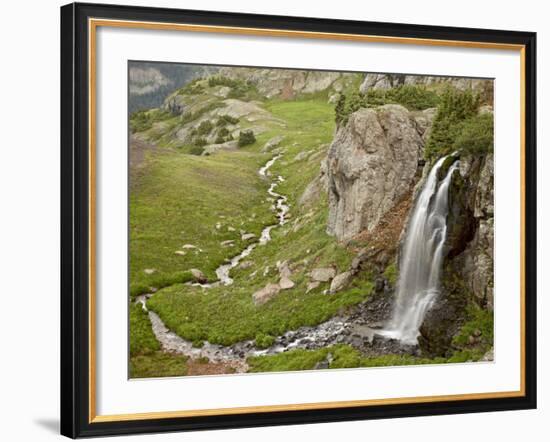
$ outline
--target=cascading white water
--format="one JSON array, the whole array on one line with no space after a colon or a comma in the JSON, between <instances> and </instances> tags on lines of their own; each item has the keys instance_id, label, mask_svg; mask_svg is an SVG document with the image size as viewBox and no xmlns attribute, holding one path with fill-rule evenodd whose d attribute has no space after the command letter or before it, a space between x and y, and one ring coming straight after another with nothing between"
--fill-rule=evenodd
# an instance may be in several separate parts
<instances>
[{"instance_id":1,"label":"cascading white water","mask_svg":"<svg viewBox=\"0 0 550 442\"><path fill-rule=\"evenodd\" d=\"M400 262L400 271L396 289L396 300L392 319L389 328L382 334L397 339L406 344L417 344L419 329L424 319L426 313L435 300L439 292L439 282L443 256L443 249L447 233L448 191L453 172L457 169L459 162L454 162L443 180L438 181L438 172L447 157L442 157L432 168L414 207L413 213L408 225Z\"/></svg>"}]
</instances>

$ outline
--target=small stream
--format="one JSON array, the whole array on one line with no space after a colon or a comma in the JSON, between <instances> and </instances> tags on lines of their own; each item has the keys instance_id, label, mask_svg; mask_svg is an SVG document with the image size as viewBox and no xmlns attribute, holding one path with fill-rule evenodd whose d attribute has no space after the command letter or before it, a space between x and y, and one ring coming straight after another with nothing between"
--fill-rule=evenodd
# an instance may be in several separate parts
<instances>
[{"instance_id":1,"label":"small stream","mask_svg":"<svg viewBox=\"0 0 550 442\"><path fill-rule=\"evenodd\" d=\"M147 294L136 297L136 303L141 303L144 310L148 312L154 334L164 350L194 358L206 357L212 362L223 362L233 366L237 372L244 372L248 368L245 361L248 356L274 353L284 351L288 348L281 344L281 338L277 338L280 342L271 348L262 350L255 348L254 341L247 341L227 347L211 344L207 342L200 348L193 347L192 343L180 337L168 329L157 314L147 309L146 301L153 294ZM215 272L218 280L211 283L194 283L190 285L209 288L221 285L230 285L234 282L230 275L230 271L238 265L242 259L250 255L258 245L266 245L271 239L271 231L275 228L286 224L290 208L287 202L287 197L274 191L284 179L280 174L271 183L267 191L268 195L275 200L272 208L276 215L277 223L266 227L262 230L259 240L250 244L241 252L217 268ZM282 155L278 154L272 158L263 166L259 170L259 175L265 178L270 177L269 170ZM300 343L294 341L293 345L297 347ZM326 326L327 330L334 327Z\"/></svg>"},{"instance_id":2,"label":"small stream","mask_svg":"<svg viewBox=\"0 0 550 442\"><path fill-rule=\"evenodd\" d=\"M274 344L268 348L262 349L256 347L254 340L247 340L228 346L216 345L205 341L202 347L194 347L191 341L186 340L167 328L158 315L154 312L146 310L146 295L141 295L137 300L148 313L152 325L152 329L157 339L161 344L164 351L186 356L193 359L206 358L213 363L223 363L231 367L238 373L244 373L249 369L245 359L252 356L273 355L295 349L301 349L314 350L341 343L354 344L372 344L377 334L376 330L350 318L337 316L314 327L305 326L285 333L275 338Z\"/></svg>"},{"instance_id":3,"label":"small stream","mask_svg":"<svg viewBox=\"0 0 550 442\"><path fill-rule=\"evenodd\" d=\"M284 182L284 178L279 175L270 185L267 192L275 201L273 208L279 223L265 227L262 231L259 240L250 244L239 254L231 258L228 262L221 265L215 271L218 280L211 283L192 283L191 285L207 288L214 287L220 285L231 285L234 281L229 275L231 270L237 266L242 259L250 255L257 245L264 245L271 240L271 230L275 228L283 225L287 222L287 218L290 208L287 202L287 197L274 191L280 182ZM269 175L269 170L281 156L281 153L272 158L263 166L259 170L258 174L266 179Z\"/></svg>"}]
</instances>

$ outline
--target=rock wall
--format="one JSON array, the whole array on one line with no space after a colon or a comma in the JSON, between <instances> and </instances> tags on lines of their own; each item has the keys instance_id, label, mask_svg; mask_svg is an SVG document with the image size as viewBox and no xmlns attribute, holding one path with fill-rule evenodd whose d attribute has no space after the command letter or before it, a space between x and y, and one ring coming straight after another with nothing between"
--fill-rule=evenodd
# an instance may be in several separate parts
<instances>
[{"instance_id":1,"label":"rock wall","mask_svg":"<svg viewBox=\"0 0 550 442\"><path fill-rule=\"evenodd\" d=\"M259 92L269 98L277 96L286 99L292 98L299 94L313 93L330 89L335 92L340 92L348 82L350 82L356 74L333 72L292 70L288 69L256 69L244 68L224 67L219 71L219 75L234 79L239 79L253 83L257 87Z\"/></svg>"},{"instance_id":2,"label":"rock wall","mask_svg":"<svg viewBox=\"0 0 550 442\"><path fill-rule=\"evenodd\" d=\"M493 80L469 78L446 77L440 76L427 76L394 74L383 74L367 73L360 87L360 92L365 93L370 89L377 90L385 90L404 85L418 85L431 86L439 84L448 84L460 90L464 91L469 89L477 93L480 93L484 101L490 104L492 103L493 89Z\"/></svg>"},{"instance_id":3,"label":"rock wall","mask_svg":"<svg viewBox=\"0 0 550 442\"><path fill-rule=\"evenodd\" d=\"M327 232L341 240L347 240L364 231L372 231L390 210L395 206L409 193L414 184L422 154L424 143L421 132L426 128L420 128L411 112L402 106L392 104L373 109L360 109L351 115L346 125L339 128L329 149L327 161L327 176L329 200L329 215Z\"/></svg>"}]
</instances>

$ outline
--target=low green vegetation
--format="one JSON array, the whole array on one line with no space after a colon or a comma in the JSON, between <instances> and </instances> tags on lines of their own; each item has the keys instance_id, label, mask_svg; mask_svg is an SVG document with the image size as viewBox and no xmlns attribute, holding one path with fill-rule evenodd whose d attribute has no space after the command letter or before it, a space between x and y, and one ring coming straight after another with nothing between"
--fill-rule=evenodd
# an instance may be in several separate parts
<instances>
[{"instance_id":1,"label":"low green vegetation","mask_svg":"<svg viewBox=\"0 0 550 442\"><path fill-rule=\"evenodd\" d=\"M129 369L130 378L164 377L183 376L187 374L187 357L176 355L159 351L152 354L134 356L130 358Z\"/></svg>"},{"instance_id":2,"label":"low green vegetation","mask_svg":"<svg viewBox=\"0 0 550 442\"><path fill-rule=\"evenodd\" d=\"M187 123L196 120L207 113L215 109L220 108L225 106L224 102L217 101L213 101L206 105L195 111L190 111L186 112L181 115L181 123Z\"/></svg>"},{"instance_id":3,"label":"low green vegetation","mask_svg":"<svg viewBox=\"0 0 550 442\"><path fill-rule=\"evenodd\" d=\"M170 113L159 109L137 111L131 114L130 119L130 129L132 133L138 132L142 132L148 130L152 128L154 123L157 122L164 121L174 116Z\"/></svg>"},{"instance_id":4,"label":"low green vegetation","mask_svg":"<svg viewBox=\"0 0 550 442\"><path fill-rule=\"evenodd\" d=\"M189 153L192 155L196 155L199 156L203 154L205 150L203 146L205 145L203 144L197 144L199 145L195 145L189 149Z\"/></svg>"},{"instance_id":5,"label":"low green vegetation","mask_svg":"<svg viewBox=\"0 0 550 442\"><path fill-rule=\"evenodd\" d=\"M159 350L160 350L160 345L156 339L151 328L151 324L147 312L143 310L142 305L140 304L131 303L129 307L129 322L132 332L130 336L130 355L144 355L151 354Z\"/></svg>"},{"instance_id":6,"label":"low green vegetation","mask_svg":"<svg viewBox=\"0 0 550 442\"><path fill-rule=\"evenodd\" d=\"M256 346L263 349L268 348L275 342L275 337L261 333L260 333L256 335L255 342Z\"/></svg>"},{"instance_id":7,"label":"low green vegetation","mask_svg":"<svg viewBox=\"0 0 550 442\"><path fill-rule=\"evenodd\" d=\"M180 95L197 95L202 94L205 90L203 83L205 81L200 78L198 78L193 80L188 83L183 87L178 90L177 94Z\"/></svg>"},{"instance_id":8,"label":"low green vegetation","mask_svg":"<svg viewBox=\"0 0 550 442\"><path fill-rule=\"evenodd\" d=\"M248 130L244 130L240 132L238 142L239 147L242 147L253 144L257 141L253 132L254 131Z\"/></svg>"},{"instance_id":9,"label":"low green vegetation","mask_svg":"<svg viewBox=\"0 0 550 442\"><path fill-rule=\"evenodd\" d=\"M210 120L203 120L199 125L197 129L197 134L200 135L206 135L210 134L214 126Z\"/></svg>"},{"instance_id":10,"label":"low green vegetation","mask_svg":"<svg viewBox=\"0 0 550 442\"><path fill-rule=\"evenodd\" d=\"M223 115L218 118L218 119L216 123L217 126L225 126L229 124L234 125L239 123L239 118L233 117L229 115Z\"/></svg>"},{"instance_id":11,"label":"low green vegetation","mask_svg":"<svg viewBox=\"0 0 550 442\"><path fill-rule=\"evenodd\" d=\"M432 127L429 138L425 147L425 158L430 161L452 152L455 148L455 143L460 139L460 145L463 146L475 131L481 130L488 131L488 126L482 122L479 126L476 120L480 119L484 121L485 117L477 116L479 102L479 97L469 90L465 91L460 91L449 87L442 95ZM479 144L479 147L488 148L486 141ZM492 138L492 127L491 129L491 140Z\"/></svg>"},{"instance_id":12,"label":"low green vegetation","mask_svg":"<svg viewBox=\"0 0 550 442\"><path fill-rule=\"evenodd\" d=\"M473 155L480 155L493 152L494 136L494 120L492 114L481 114L470 118L464 121L461 125L453 145L453 150L462 152Z\"/></svg>"},{"instance_id":13,"label":"low green vegetation","mask_svg":"<svg viewBox=\"0 0 550 442\"><path fill-rule=\"evenodd\" d=\"M467 322L463 325L459 334L454 337L453 344L456 348L463 349L473 346L482 347L482 349L486 351L493 345L494 331L493 312L480 308L474 304L470 304L467 309Z\"/></svg>"},{"instance_id":14,"label":"low green vegetation","mask_svg":"<svg viewBox=\"0 0 550 442\"><path fill-rule=\"evenodd\" d=\"M248 100L259 99L263 98L258 92L254 84L240 79L234 79L223 76L213 76L208 79L208 84L210 87L221 86L225 86L231 88L226 98L231 98Z\"/></svg>"},{"instance_id":15,"label":"low green vegetation","mask_svg":"<svg viewBox=\"0 0 550 442\"><path fill-rule=\"evenodd\" d=\"M393 287L396 283L398 278L398 272L397 267L395 262L393 262L387 266L384 272L384 276Z\"/></svg>"},{"instance_id":16,"label":"low green vegetation","mask_svg":"<svg viewBox=\"0 0 550 442\"><path fill-rule=\"evenodd\" d=\"M440 103L440 97L436 91L429 89L424 86L408 85L404 85L386 90L378 90L370 89L364 94L356 91L346 94L341 94L335 106L335 119L338 124L346 124L350 114L362 108L369 108L387 104L398 104L402 105L410 110L422 110L435 107Z\"/></svg>"},{"instance_id":17,"label":"low green vegetation","mask_svg":"<svg viewBox=\"0 0 550 442\"><path fill-rule=\"evenodd\" d=\"M250 357L247 361L250 367L250 372L268 372L309 370L317 368L318 364L325 361L330 369L352 368L363 367L374 367L431 364L448 362L443 358L438 358L432 359L416 357L408 355L388 355L373 357L365 357L359 351L348 345L336 345L316 350L307 350L299 349L277 354L278 355Z\"/></svg>"}]
</instances>

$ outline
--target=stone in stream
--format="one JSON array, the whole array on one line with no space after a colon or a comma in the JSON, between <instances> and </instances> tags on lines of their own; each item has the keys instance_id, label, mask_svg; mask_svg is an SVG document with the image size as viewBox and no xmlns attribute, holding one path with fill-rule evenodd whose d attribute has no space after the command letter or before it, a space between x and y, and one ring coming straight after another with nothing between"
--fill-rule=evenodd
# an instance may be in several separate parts
<instances>
[{"instance_id":1,"label":"stone in stream","mask_svg":"<svg viewBox=\"0 0 550 442\"><path fill-rule=\"evenodd\" d=\"M189 270L191 273L196 282L203 284L207 282L207 279L203 272L198 269L194 268L193 268Z\"/></svg>"},{"instance_id":2,"label":"stone in stream","mask_svg":"<svg viewBox=\"0 0 550 442\"><path fill-rule=\"evenodd\" d=\"M281 289L278 284L268 283L265 287L255 292L252 296L255 305L261 305L267 302L279 293Z\"/></svg>"},{"instance_id":3,"label":"stone in stream","mask_svg":"<svg viewBox=\"0 0 550 442\"><path fill-rule=\"evenodd\" d=\"M313 281L323 282L327 282L331 280L336 275L336 271L335 269L331 267L326 267L328 268L318 268L314 269L310 272L310 276Z\"/></svg>"},{"instance_id":4,"label":"stone in stream","mask_svg":"<svg viewBox=\"0 0 550 442\"><path fill-rule=\"evenodd\" d=\"M251 268L254 264L254 262L249 260L245 260L247 261L242 261L238 266L239 269L245 270Z\"/></svg>"},{"instance_id":5,"label":"stone in stream","mask_svg":"<svg viewBox=\"0 0 550 442\"><path fill-rule=\"evenodd\" d=\"M331 283L329 291L330 294L333 294L343 289L350 283L353 278L353 275L351 271L346 271L335 276Z\"/></svg>"}]
</instances>

